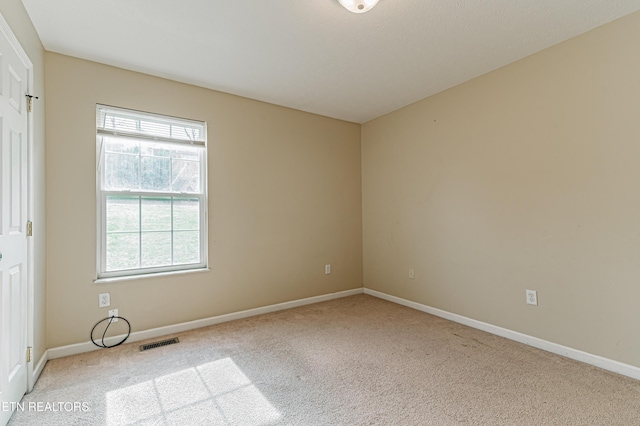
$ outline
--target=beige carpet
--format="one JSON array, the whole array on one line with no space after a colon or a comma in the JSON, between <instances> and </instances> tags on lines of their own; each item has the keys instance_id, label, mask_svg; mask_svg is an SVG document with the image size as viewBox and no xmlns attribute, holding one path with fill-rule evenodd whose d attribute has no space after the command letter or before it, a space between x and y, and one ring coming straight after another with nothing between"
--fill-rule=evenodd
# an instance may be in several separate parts
<instances>
[{"instance_id":1,"label":"beige carpet","mask_svg":"<svg viewBox=\"0 0 640 426\"><path fill-rule=\"evenodd\" d=\"M200 329L179 334L180 344L138 352L139 342L115 348L53 360L47 364L33 392L24 398L25 411L16 413L9 425L272 425L640 425L640 382L366 295L359 295ZM28 404L39 403L41 411L28 411ZM71 402L85 404L72 408Z\"/></svg>"}]
</instances>

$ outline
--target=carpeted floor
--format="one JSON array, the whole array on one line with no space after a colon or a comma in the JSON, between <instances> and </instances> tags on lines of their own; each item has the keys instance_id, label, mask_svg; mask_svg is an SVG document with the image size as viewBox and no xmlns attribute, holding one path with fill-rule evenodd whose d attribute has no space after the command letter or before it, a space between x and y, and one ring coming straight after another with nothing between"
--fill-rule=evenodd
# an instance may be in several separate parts
<instances>
[{"instance_id":1,"label":"carpeted floor","mask_svg":"<svg viewBox=\"0 0 640 426\"><path fill-rule=\"evenodd\" d=\"M180 333L180 343L139 353L139 343L49 361L32 393L23 398L24 410L16 413L9 425L296 425L640 425L640 382L366 295L359 295Z\"/></svg>"}]
</instances>

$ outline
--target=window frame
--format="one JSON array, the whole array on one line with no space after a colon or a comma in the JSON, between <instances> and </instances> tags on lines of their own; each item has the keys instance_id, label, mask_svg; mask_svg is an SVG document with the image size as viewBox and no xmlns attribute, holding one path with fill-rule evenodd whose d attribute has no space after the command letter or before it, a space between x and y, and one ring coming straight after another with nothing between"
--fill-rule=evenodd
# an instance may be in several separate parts
<instances>
[{"instance_id":1,"label":"window frame","mask_svg":"<svg viewBox=\"0 0 640 426\"><path fill-rule=\"evenodd\" d=\"M96 282L123 279L139 278L158 274L179 273L208 269L208 208L207 185L207 122L179 118L166 115L121 108L96 103L96 181L97 225ZM121 139L130 139L142 142L149 142L173 146L196 145L190 141L150 136L142 134L138 135L123 134L117 131L106 131L98 126L98 116L100 109L130 113L137 116L179 123L196 123L203 128L203 142L197 142L202 148L198 150L199 162L200 192L155 191L143 190L112 190L103 189L106 178L105 162L106 158L104 140L109 136ZM119 195L139 198L139 208L142 209L142 200L146 197L167 197L171 198L172 242L174 233L173 224L174 219L173 206L173 199L199 199L199 244L200 262L165 266L142 267L112 271L107 271L107 196ZM143 231L140 226L137 233L142 237ZM143 253L141 244L138 253ZM142 171L140 170L139 175L141 180Z\"/></svg>"}]
</instances>

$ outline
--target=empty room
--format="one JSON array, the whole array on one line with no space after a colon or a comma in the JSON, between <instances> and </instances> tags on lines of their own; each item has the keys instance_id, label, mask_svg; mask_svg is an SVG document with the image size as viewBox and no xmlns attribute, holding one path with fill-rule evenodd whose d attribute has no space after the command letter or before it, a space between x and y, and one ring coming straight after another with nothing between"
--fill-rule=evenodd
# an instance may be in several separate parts
<instances>
[{"instance_id":1,"label":"empty room","mask_svg":"<svg viewBox=\"0 0 640 426\"><path fill-rule=\"evenodd\" d=\"M0 0L0 425L640 425L640 59L640 0L484 0L305 0L189 1Z\"/></svg>"}]
</instances>

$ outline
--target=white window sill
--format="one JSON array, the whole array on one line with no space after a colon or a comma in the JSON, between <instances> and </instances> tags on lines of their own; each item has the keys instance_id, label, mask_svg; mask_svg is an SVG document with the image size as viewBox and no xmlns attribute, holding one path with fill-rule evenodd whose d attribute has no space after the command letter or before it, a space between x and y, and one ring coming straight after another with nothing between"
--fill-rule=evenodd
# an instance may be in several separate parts
<instances>
[{"instance_id":1,"label":"white window sill","mask_svg":"<svg viewBox=\"0 0 640 426\"><path fill-rule=\"evenodd\" d=\"M210 272L210 268L197 268L199 269L194 269L173 271L144 274L122 276L103 278L99 278L94 280L94 284L100 284L113 283L122 281L126 281L142 279L147 279L159 277L178 275L190 274L195 273Z\"/></svg>"}]
</instances>

